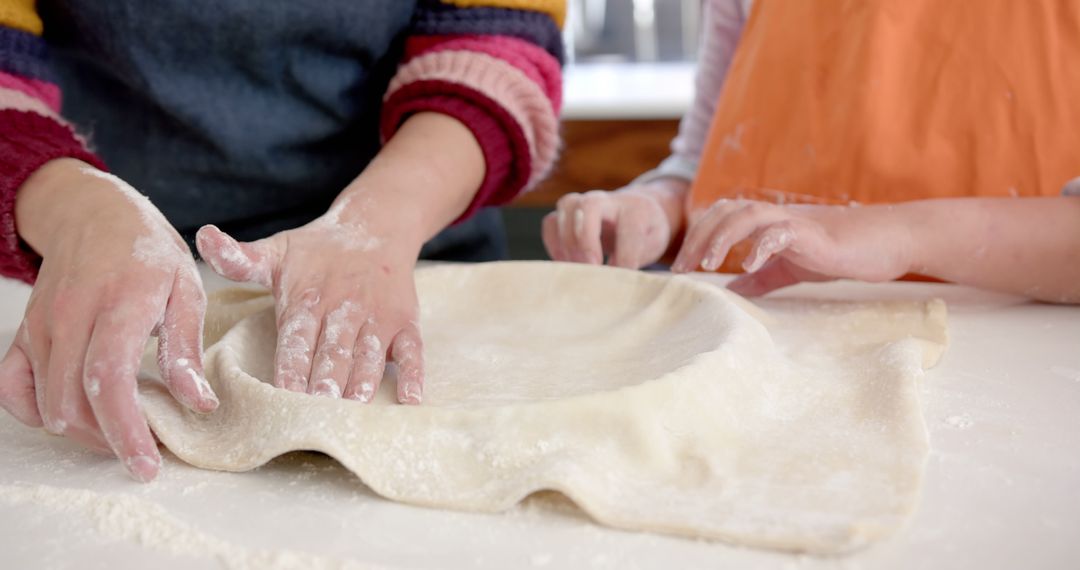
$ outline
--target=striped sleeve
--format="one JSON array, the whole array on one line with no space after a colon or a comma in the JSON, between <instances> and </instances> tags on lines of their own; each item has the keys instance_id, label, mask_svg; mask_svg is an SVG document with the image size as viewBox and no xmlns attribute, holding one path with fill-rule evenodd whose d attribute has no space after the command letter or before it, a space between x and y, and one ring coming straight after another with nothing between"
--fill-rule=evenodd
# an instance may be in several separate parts
<instances>
[{"instance_id":1,"label":"striped sleeve","mask_svg":"<svg viewBox=\"0 0 1080 570\"><path fill-rule=\"evenodd\" d=\"M558 149L558 116L561 108L563 47L560 28L565 16L565 0L420 0L406 44L405 57L385 95L381 123L382 138L386 141L411 114L428 111L451 115L470 128L484 153L486 175L463 219L485 206L504 204L543 178L553 166Z\"/></svg>"},{"instance_id":2,"label":"striped sleeve","mask_svg":"<svg viewBox=\"0 0 1080 570\"><path fill-rule=\"evenodd\" d=\"M60 117L61 97L60 90L52 80L46 61L46 46L41 37L43 25L34 8L34 0L0 0L0 276L34 282L41 259L19 237L15 217L15 203L17 190L33 172L52 159L64 157L77 158L103 169L104 165L87 147L71 126Z\"/></svg>"}]
</instances>

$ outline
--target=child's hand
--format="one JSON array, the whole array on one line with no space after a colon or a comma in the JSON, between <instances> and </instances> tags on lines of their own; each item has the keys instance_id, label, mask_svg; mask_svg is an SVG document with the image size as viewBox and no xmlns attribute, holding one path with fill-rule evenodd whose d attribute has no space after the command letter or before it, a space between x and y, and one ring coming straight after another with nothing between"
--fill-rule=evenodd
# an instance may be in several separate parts
<instances>
[{"instance_id":1,"label":"child's hand","mask_svg":"<svg viewBox=\"0 0 1080 570\"><path fill-rule=\"evenodd\" d=\"M412 275L420 244L406 238L407 233L380 226L373 220L344 220L348 197L323 216L305 226L250 243L239 243L213 226L202 227L197 237L198 250L215 271L231 280L255 282L271 288L277 301L278 342L276 351L274 385L285 389L319 395L370 401L380 385L387 357L398 365L397 397L401 403L419 404L422 396L423 371L422 342L418 324L418 303Z\"/></svg>"},{"instance_id":2,"label":"child's hand","mask_svg":"<svg viewBox=\"0 0 1080 570\"><path fill-rule=\"evenodd\" d=\"M44 258L16 339L0 364L0 405L24 423L69 437L92 448L117 455L135 478L145 482L155 477L162 463L156 444L137 401L136 376L148 336L156 334L159 340L159 365L166 384L178 401L192 410L204 412L215 409L219 402L203 376L201 349L205 294L190 251L163 216L144 198L120 180L73 159L62 159L47 164L20 188L16 210L21 234Z\"/></svg>"},{"instance_id":3,"label":"child's hand","mask_svg":"<svg viewBox=\"0 0 1080 570\"><path fill-rule=\"evenodd\" d=\"M554 260L601 264L607 254L609 265L635 269L656 262L667 250L682 224L682 197L686 189L686 182L672 180L659 180L647 184L631 186L612 192L595 190L582 194L567 194L558 201L556 210L543 219L542 237L549 254Z\"/></svg>"},{"instance_id":4,"label":"child's hand","mask_svg":"<svg viewBox=\"0 0 1080 570\"><path fill-rule=\"evenodd\" d=\"M698 266L712 272L721 265L734 245L748 239L753 245L743 264L747 273L731 283L729 288L746 295L759 295L804 281L817 281L846 278L877 282L899 278L912 270L912 225L899 206L781 206L746 200L720 200L693 222L672 269L677 272L694 271Z\"/></svg>"}]
</instances>

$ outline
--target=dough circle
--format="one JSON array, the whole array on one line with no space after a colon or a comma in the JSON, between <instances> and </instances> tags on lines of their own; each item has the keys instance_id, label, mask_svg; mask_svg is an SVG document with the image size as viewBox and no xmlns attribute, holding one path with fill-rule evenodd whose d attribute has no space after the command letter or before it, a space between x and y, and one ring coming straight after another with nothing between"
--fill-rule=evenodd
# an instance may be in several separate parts
<instances>
[{"instance_id":1,"label":"dough circle","mask_svg":"<svg viewBox=\"0 0 1080 570\"><path fill-rule=\"evenodd\" d=\"M944 350L944 305L939 302L871 306L842 304L770 315L720 288L685 278L571 264L514 262L430 267L416 271L427 369L424 406L394 405L392 379L387 379L372 405L293 393L270 387L275 336L273 300L263 292L228 290L212 296L206 322L206 375L222 401L218 411L204 416L182 409L156 381L141 382L143 404L153 430L174 455L200 468L247 471L291 450L317 450L334 457L383 497L414 504L463 510L502 511L541 489L562 492L598 522L619 528L663 532L787 550L830 553L858 548L900 526L916 505L928 446L917 397L917 378Z\"/></svg>"}]
</instances>

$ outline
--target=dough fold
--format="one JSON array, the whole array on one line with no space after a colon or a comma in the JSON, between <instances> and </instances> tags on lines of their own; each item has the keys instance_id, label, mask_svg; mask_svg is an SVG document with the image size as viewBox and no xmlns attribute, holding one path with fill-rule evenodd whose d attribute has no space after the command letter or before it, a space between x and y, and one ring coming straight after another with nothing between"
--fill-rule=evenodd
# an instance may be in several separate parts
<instances>
[{"instance_id":1,"label":"dough fold","mask_svg":"<svg viewBox=\"0 0 1080 570\"><path fill-rule=\"evenodd\" d=\"M434 266L416 271L428 376L423 406L394 405L392 378L387 378L372 404L292 393L270 387L275 337L272 297L258 291L228 290L212 295L206 326L206 371L222 403L216 412L201 416L180 407L145 365L140 390L148 421L164 445L184 461L207 469L246 471L293 450L316 450L334 457L379 495L401 502L433 507L491 512L509 509L530 494L549 489L566 495L598 522L617 528L661 532L792 551L833 554L859 548L898 529L917 505L928 450L927 435L918 400L918 380L940 357L947 341L943 301L891 303L767 302L764 310L716 286L688 279L599 267L537 262Z\"/></svg>"}]
</instances>

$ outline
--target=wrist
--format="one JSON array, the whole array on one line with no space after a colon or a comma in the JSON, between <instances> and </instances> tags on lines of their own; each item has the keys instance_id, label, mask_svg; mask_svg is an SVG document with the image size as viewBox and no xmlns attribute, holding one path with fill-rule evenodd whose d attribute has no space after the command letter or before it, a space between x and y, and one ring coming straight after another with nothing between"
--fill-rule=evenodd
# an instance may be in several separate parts
<instances>
[{"instance_id":1,"label":"wrist","mask_svg":"<svg viewBox=\"0 0 1080 570\"><path fill-rule=\"evenodd\" d=\"M406 249L414 248L418 253L423 244L442 228L424 207L423 199L410 189L398 186L400 182L365 173L359 177L335 199L330 209L324 217L348 230L363 234L368 237Z\"/></svg>"},{"instance_id":2,"label":"wrist","mask_svg":"<svg viewBox=\"0 0 1080 570\"><path fill-rule=\"evenodd\" d=\"M60 158L49 161L36 170L19 188L16 194L15 213L16 225L20 237L42 256L56 230L67 226L71 222L72 204L70 198L73 194L71 190L79 184L82 168L94 168L82 161L70 158Z\"/></svg>"},{"instance_id":3,"label":"wrist","mask_svg":"<svg viewBox=\"0 0 1080 570\"><path fill-rule=\"evenodd\" d=\"M653 200L664 213L669 225L672 239L685 230L685 212L686 196L689 190L690 182L680 178L672 177L665 177L642 184L636 184L618 190L618 192L643 196Z\"/></svg>"},{"instance_id":4,"label":"wrist","mask_svg":"<svg viewBox=\"0 0 1080 570\"><path fill-rule=\"evenodd\" d=\"M350 204L365 206L355 214L370 219L370 223L398 239L413 239L422 244L459 217L468 208L485 176L484 156L472 132L464 125L452 117L428 112L412 116L400 127L372 162L345 190L336 202L350 197Z\"/></svg>"},{"instance_id":5,"label":"wrist","mask_svg":"<svg viewBox=\"0 0 1080 570\"><path fill-rule=\"evenodd\" d=\"M928 219L934 213L923 201L916 201L893 205L883 206L877 206L885 209L886 214L893 218L893 222L897 227L896 234L899 248L904 254L906 273L910 273L928 276L932 276L935 271L932 266L934 257L932 253L939 247L933 243L935 237L934 232L928 231L932 224Z\"/></svg>"},{"instance_id":6,"label":"wrist","mask_svg":"<svg viewBox=\"0 0 1080 570\"><path fill-rule=\"evenodd\" d=\"M80 160L69 158L51 160L33 173L19 189L16 196L16 221L20 237L40 255L46 258L56 243L72 236L96 235L105 238L125 235L119 228L134 228L144 224L138 206L118 186L115 178Z\"/></svg>"}]
</instances>

